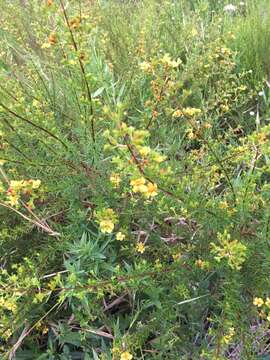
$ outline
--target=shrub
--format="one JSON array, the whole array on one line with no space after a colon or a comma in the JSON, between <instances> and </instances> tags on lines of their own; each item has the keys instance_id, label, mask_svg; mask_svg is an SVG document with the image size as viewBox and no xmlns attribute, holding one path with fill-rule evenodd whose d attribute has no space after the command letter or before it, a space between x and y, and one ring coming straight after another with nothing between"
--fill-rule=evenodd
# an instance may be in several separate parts
<instances>
[{"instance_id":1,"label":"shrub","mask_svg":"<svg viewBox=\"0 0 270 360\"><path fill-rule=\"evenodd\" d=\"M266 18L261 22L258 14L270 6L263 1L249 2L228 8L225 1L93 1L34 1L1 2L0 123L0 206L1 225L0 276L0 346L2 359L233 359L256 359L267 355L267 338L269 323L269 215L269 101L267 53L268 30ZM255 47L249 46L256 37Z\"/></svg>"}]
</instances>

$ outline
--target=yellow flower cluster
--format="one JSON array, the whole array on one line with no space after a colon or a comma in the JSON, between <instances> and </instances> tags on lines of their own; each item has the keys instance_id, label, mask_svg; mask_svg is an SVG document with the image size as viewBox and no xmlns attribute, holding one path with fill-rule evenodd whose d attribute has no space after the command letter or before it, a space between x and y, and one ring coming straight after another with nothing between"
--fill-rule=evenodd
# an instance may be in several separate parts
<instances>
[{"instance_id":1,"label":"yellow flower cluster","mask_svg":"<svg viewBox=\"0 0 270 360\"><path fill-rule=\"evenodd\" d=\"M235 329L232 327L231 326L228 330L228 333L222 337L222 342L227 345L230 343L235 334Z\"/></svg>"},{"instance_id":2,"label":"yellow flower cluster","mask_svg":"<svg viewBox=\"0 0 270 360\"><path fill-rule=\"evenodd\" d=\"M182 116L191 117L195 117L201 114L202 111L200 109L191 107L186 107L188 108L179 109L175 110L172 115L174 119Z\"/></svg>"},{"instance_id":3,"label":"yellow flower cluster","mask_svg":"<svg viewBox=\"0 0 270 360\"><path fill-rule=\"evenodd\" d=\"M6 191L7 203L11 205L11 206L15 206L19 204L19 201L22 194L29 195L31 195L32 191L37 189L40 187L41 181L39 180L35 180L31 179L29 180L22 180L16 181L18 180L12 180L10 181L8 190ZM4 192L4 188L0 183L0 192Z\"/></svg>"},{"instance_id":4,"label":"yellow flower cluster","mask_svg":"<svg viewBox=\"0 0 270 360\"><path fill-rule=\"evenodd\" d=\"M150 198L155 197L158 193L157 185L155 183L147 182L146 183L146 179L143 177L138 178L133 180L131 180L130 184L132 187L132 191L135 193L142 193L146 198Z\"/></svg>"},{"instance_id":5,"label":"yellow flower cluster","mask_svg":"<svg viewBox=\"0 0 270 360\"><path fill-rule=\"evenodd\" d=\"M270 323L270 298L268 297L264 300L263 298L259 297L255 297L253 300L253 305L261 309L263 308L264 309L260 311L259 315L264 318L266 318Z\"/></svg>"},{"instance_id":6,"label":"yellow flower cluster","mask_svg":"<svg viewBox=\"0 0 270 360\"><path fill-rule=\"evenodd\" d=\"M115 213L112 208L106 208L108 209L103 209L96 212L95 216L100 227L100 231L103 233L112 233L117 222L117 217Z\"/></svg>"},{"instance_id":7,"label":"yellow flower cluster","mask_svg":"<svg viewBox=\"0 0 270 360\"><path fill-rule=\"evenodd\" d=\"M126 351L122 353L121 356L120 360L132 360L133 358L133 356L127 351Z\"/></svg>"},{"instance_id":8,"label":"yellow flower cluster","mask_svg":"<svg viewBox=\"0 0 270 360\"><path fill-rule=\"evenodd\" d=\"M223 259L227 259L228 264L231 268L239 271L246 258L246 250L247 250L246 246L237 240L231 240L231 235L225 230L223 234L219 233L217 235L220 245L217 245L213 243L210 244L212 248L211 252L215 255L215 259L218 263Z\"/></svg>"},{"instance_id":9,"label":"yellow flower cluster","mask_svg":"<svg viewBox=\"0 0 270 360\"><path fill-rule=\"evenodd\" d=\"M150 73L152 69L152 65L148 62L145 61L141 63L140 62L139 66L142 71L148 73L149 71Z\"/></svg>"},{"instance_id":10,"label":"yellow flower cluster","mask_svg":"<svg viewBox=\"0 0 270 360\"><path fill-rule=\"evenodd\" d=\"M198 268L203 269L209 269L209 267L210 265L208 261L205 261L201 259L197 259L195 262L195 264Z\"/></svg>"},{"instance_id":11,"label":"yellow flower cluster","mask_svg":"<svg viewBox=\"0 0 270 360\"><path fill-rule=\"evenodd\" d=\"M114 174L111 174L110 179L111 183L113 184L114 188L118 188L120 184L121 180L120 175L116 173L112 173Z\"/></svg>"},{"instance_id":12,"label":"yellow flower cluster","mask_svg":"<svg viewBox=\"0 0 270 360\"><path fill-rule=\"evenodd\" d=\"M166 53L160 61L160 62L166 66L171 68L175 68L179 67L179 66L182 62L179 58L175 60L174 61L168 53Z\"/></svg>"},{"instance_id":13,"label":"yellow flower cluster","mask_svg":"<svg viewBox=\"0 0 270 360\"><path fill-rule=\"evenodd\" d=\"M137 252L141 253L142 255L145 251L145 247L144 243L140 242L136 245L136 248Z\"/></svg>"},{"instance_id":14,"label":"yellow flower cluster","mask_svg":"<svg viewBox=\"0 0 270 360\"><path fill-rule=\"evenodd\" d=\"M153 60L151 62L145 61L139 64L140 69L144 72L146 73L150 73L154 71L156 65L162 65L166 68L177 69L182 63L181 59L175 59L177 60L172 59L171 55L167 53L165 53L162 58Z\"/></svg>"},{"instance_id":15,"label":"yellow flower cluster","mask_svg":"<svg viewBox=\"0 0 270 360\"><path fill-rule=\"evenodd\" d=\"M16 301L10 297L6 298L2 297L0 297L0 309L4 309L10 311L14 313L18 310L17 309Z\"/></svg>"},{"instance_id":16,"label":"yellow flower cluster","mask_svg":"<svg viewBox=\"0 0 270 360\"><path fill-rule=\"evenodd\" d=\"M125 234L123 234L120 230L118 233L117 231L116 238L118 241L123 241L125 238Z\"/></svg>"},{"instance_id":17,"label":"yellow flower cluster","mask_svg":"<svg viewBox=\"0 0 270 360\"><path fill-rule=\"evenodd\" d=\"M262 298L256 297L255 297L253 301L253 304L258 307L262 307L264 304L264 300ZM270 301L270 299L267 300Z\"/></svg>"}]
</instances>

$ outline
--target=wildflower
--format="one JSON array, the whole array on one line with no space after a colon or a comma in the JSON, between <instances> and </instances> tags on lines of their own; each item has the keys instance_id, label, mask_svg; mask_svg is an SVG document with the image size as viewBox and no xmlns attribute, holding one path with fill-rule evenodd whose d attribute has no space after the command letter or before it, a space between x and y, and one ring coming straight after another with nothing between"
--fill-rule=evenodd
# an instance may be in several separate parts
<instances>
[{"instance_id":1,"label":"wildflower","mask_svg":"<svg viewBox=\"0 0 270 360\"><path fill-rule=\"evenodd\" d=\"M267 296L265 303L265 304L269 309L270 307L270 298L268 297Z\"/></svg>"},{"instance_id":2,"label":"wildflower","mask_svg":"<svg viewBox=\"0 0 270 360\"><path fill-rule=\"evenodd\" d=\"M141 156L144 157L145 157L150 153L151 149L151 148L147 146L143 146L138 149L138 150Z\"/></svg>"},{"instance_id":3,"label":"wildflower","mask_svg":"<svg viewBox=\"0 0 270 360\"><path fill-rule=\"evenodd\" d=\"M0 166L4 165L6 162L5 160L1 159L0 160Z\"/></svg>"},{"instance_id":4,"label":"wildflower","mask_svg":"<svg viewBox=\"0 0 270 360\"><path fill-rule=\"evenodd\" d=\"M145 178L141 177L140 178L132 180L131 180L130 184L132 187L132 191L135 193L140 192L142 193L147 192L148 189L146 185L145 184Z\"/></svg>"},{"instance_id":5,"label":"wildflower","mask_svg":"<svg viewBox=\"0 0 270 360\"><path fill-rule=\"evenodd\" d=\"M229 106L226 104L221 104L220 107L221 109L224 113L229 111Z\"/></svg>"},{"instance_id":6,"label":"wildflower","mask_svg":"<svg viewBox=\"0 0 270 360\"><path fill-rule=\"evenodd\" d=\"M196 138L196 136L192 129L188 129L187 134L188 139L192 140Z\"/></svg>"},{"instance_id":7,"label":"wildflower","mask_svg":"<svg viewBox=\"0 0 270 360\"><path fill-rule=\"evenodd\" d=\"M47 5L50 6L53 4L53 0L47 0Z\"/></svg>"},{"instance_id":8,"label":"wildflower","mask_svg":"<svg viewBox=\"0 0 270 360\"><path fill-rule=\"evenodd\" d=\"M253 304L258 307L261 307L264 303L263 299L261 298L255 297L253 301Z\"/></svg>"},{"instance_id":9,"label":"wildflower","mask_svg":"<svg viewBox=\"0 0 270 360\"><path fill-rule=\"evenodd\" d=\"M233 337L235 334L235 329L232 327L230 327L228 333L229 334L224 335L222 339L222 342L228 345L231 341Z\"/></svg>"},{"instance_id":10,"label":"wildflower","mask_svg":"<svg viewBox=\"0 0 270 360\"><path fill-rule=\"evenodd\" d=\"M174 261L178 261L181 257L181 253L179 252L177 253L172 255Z\"/></svg>"},{"instance_id":11,"label":"wildflower","mask_svg":"<svg viewBox=\"0 0 270 360\"><path fill-rule=\"evenodd\" d=\"M57 43L57 39L55 34L53 33L51 33L48 38L48 43L51 45L55 45Z\"/></svg>"},{"instance_id":12,"label":"wildflower","mask_svg":"<svg viewBox=\"0 0 270 360\"><path fill-rule=\"evenodd\" d=\"M195 265L199 267L199 268L203 268L204 264L204 261L200 259L198 259L195 261Z\"/></svg>"},{"instance_id":13,"label":"wildflower","mask_svg":"<svg viewBox=\"0 0 270 360\"><path fill-rule=\"evenodd\" d=\"M221 201L219 204L219 208L222 209L227 209L229 206L227 202L228 201Z\"/></svg>"},{"instance_id":14,"label":"wildflower","mask_svg":"<svg viewBox=\"0 0 270 360\"><path fill-rule=\"evenodd\" d=\"M12 192L14 191L15 192L22 190L25 185L25 182L22 180L16 181L18 180L11 180L10 182L10 186L9 191Z\"/></svg>"},{"instance_id":15,"label":"wildflower","mask_svg":"<svg viewBox=\"0 0 270 360\"><path fill-rule=\"evenodd\" d=\"M106 209L102 209L98 211L95 215L96 218L99 223L101 233L110 233L112 232L117 221L117 217L115 213L112 209L108 208Z\"/></svg>"},{"instance_id":16,"label":"wildflower","mask_svg":"<svg viewBox=\"0 0 270 360\"><path fill-rule=\"evenodd\" d=\"M157 189L157 185L154 183L149 183L147 186L147 192L146 190L145 195L147 198L154 197L158 194Z\"/></svg>"},{"instance_id":17,"label":"wildflower","mask_svg":"<svg viewBox=\"0 0 270 360\"><path fill-rule=\"evenodd\" d=\"M13 194L8 196L8 202L11 206L15 206L19 204L19 195L15 193Z\"/></svg>"},{"instance_id":18,"label":"wildflower","mask_svg":"<svg viewBox=\"0 0 270 360\"><path fill-rule=\"evenodd\" d=\"M136 145L141 145L144 140L145 137L149 136L149 132L146 130L137 130L133 132L132 140L135 146Z\"/></svg>"},{"instance_id":19,"label":"wildflower","mask_svg":"<svg viewBox=\"0 0 270 360\"><path fill-rule=\"evenodd\" d=\"M152 112L152 116L153 118L157 118L159 114L158 111L154 110Z\"/></svg>"},{"instance_id":20,"label":"wildflower","mask_svg":"<svg viewBox=\"0 0 270 360\"><path fill-rule=\"evenodd\" d=\"M126 351L122 353L121 356L120 360L132 360L133 358L133 356L127 351Z\"/></svg>"},{"instance_id":21,"label":"wildflower","mask_svg":"<svg viewBox=\"0 0 270 360\"><path fill-rule=\"evenodd\" d=\"M139 66L141 70L145 72L149 72L151 69L151 64L149 62L145 62L145 61L141 63L140 62Z\"/></svg>"},{"instance_id":22,"label":"wildflower","mask_svg":"<svg viewBox=\"0 0 270 360\"><path fill-rule=\"evenodd\" d=\"M167 66L172 68L176 68L180 65L182 61L178 58L177 60L172 60L170 55L167 53L166 53L161 60L161 63Z\"/></svg>"},{"instance_id":23,"label":"wildflower","mask_svg":"<svg viewBox=\"0 0 270 360\"><path fill-rule=\"evenodd\" d=\"M82 61L84 61L86 58L86 56L84 52L81 52L79 55L79 59Z\"/></svg>"},{"instance_id":24,"label":"wildflower","mask_svg":"<svg viewBox=\"0 0 270 360\"><path fill-rule=\"evenodd\" d=\"M243 85L241 85L237 88L241 91L245 91L247 88L247 86Z\"/></svg>"},{"instance_id":25,"label":"wildflower","mask_svg":"<svg viewBox=\"0 0 270 360\"><path fill-rule=\"evenodd\" d=\"M183 110L178 109L173 112L172 117L176 118L179 117L183 116L192 117L197 116L201 114L201 110L197 108L189 107L185 108L181 109Z\"/></svg>"},{"instance_id":26,"label":"wildflower","mask_svg":"<svg viewBox=\"0 0 270 360\"><path fill-rule=\"evenodd\" d=\"M100 223L100 229L102 233L111 233L113 231L114 227L114 222L113 224L112 220L102 220Z\"/></svg>"},{"instance_id":27,"label":"wildflower","mask_svg":"<svg viewBox=\"0 0 270 360\"><path fill-rule=\"evenodd\" d=\"M212 252L215 256L215 260L219 263L222 259L227 258L228 264L231 268L239 271L246 258L247 247L243 244L237 240L232 240L230 235L225 229L224 234L218 233L218 238L220 245L217 245L211 242Z\"/></svg>"},{"instance_id":28,"label":"wildflower","mask_svg":"<svg viewBox=\"0 0 270 360\"><path fill-rule=\"evenodd\" d=\"M166 160L167 157L158 153L159 152L152 152L151 156L152 155L153 162L154 161L158 163L160 163Z\"/></svg>"},{"instance_id":29,"label":"wildflower","mask_svg":"<svg viewBox=\"0 0 270 360\"><path fill-rule=\"evenodd\" d=\"M32 189L36 189L40 187L41 181L39 180L31 180L32 184Z\"/></svg>"},{"instance_id":30,"label":"wildflower","mask_svg":"<svg viewBox=\"0 0 270 360\"><path fill-rule=\"evenodd\" d=\"M115 188L119 187L121 180L120 175L116 173L115 173L111 175L110 178L111 183L113 184Z\"/></svg>"},{"instance_id":31,"label":"wildflower","mask_svg":"<svg viewBox=\"0 0 270 360\"><path fill-rule=\"evenodd\" d=\"M140 242L136 245L136 249L139 253L143 254L145 251L145 247L144 243Z\"/></svg>"},{"instance_id":32,"label":"wildflower","mask_svg":"<svg viewBox=\"0 0 270 360\"><path fill-rule=\"evenodd\" d=\"M183 114L183 112L182 111L178 109L179 110L175 110L172 115L173 118L181 117Z\"/></svg>"},{"instance_id":33,"label":"wildflower","mask_svg":"<svg viewBox=\"0 0 270 360\"><path fill-rule=\"evenodd\" d=\"M121 241L125 239L125 234L124 234L121 232L117 232L116 237L117 240Z\"/></svg>"},{"instance_id":34,"label":"wildflower","mask_svg":"<svg viewBox=\"0 0 270 360\"><path fill-rule=\"evenodd\" d=\"M78 18L71 19L69 23L70 23L70 27L75 30L76 29L79 27L80 23L80 18L76 17Z\"/></svg>"},{"instance_id":35,"label":"wildflower","mask_svg":"<svg viewBox=\"0 0 270 360\"><path fill-rule=\"evenodd\" d=\"M191 32L191 36L194 37L196 37L198 34L198 32L196 28L192 28Z\"/></svg>"},{"instance_id":36,"label":"wildflower","mask_svg":"<svg viewBox=\"0 0 270 360\"><path fill-rule=\"evenodd\" d=\"M266 315L264 311L259 311L258 314L261 319L265 319Z\"/></svg>"},{"instance_id":37,"label":"wildflower","mask_svg":"<svg viewBox=\"0 0 270 360\"><path fill-rule=\"evenodd\" d=\"M226 12L231 14L236 12L237 8L236 6L232 4L227 4L229 5L224 6L223 10Z\"/></svg>"}]
</instances>

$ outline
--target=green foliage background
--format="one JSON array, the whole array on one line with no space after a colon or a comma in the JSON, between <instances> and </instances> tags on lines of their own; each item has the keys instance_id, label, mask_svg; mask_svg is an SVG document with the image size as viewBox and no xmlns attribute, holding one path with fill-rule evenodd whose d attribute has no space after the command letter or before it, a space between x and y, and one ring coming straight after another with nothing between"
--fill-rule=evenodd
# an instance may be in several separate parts
<instances>
[{"instance_id":1,"label":"green foliage background","mask_svg":"<svg viewBox=\"0 0 270 360\"><path fill-rule=\"evenodd\" d=\"M270 5L268 0L234 2L234 11L226 10L227 1L199 0L83 1L0 0L1 7L0 52L0 221L0 343L1 359L125 359L266 359L270 316L268 303L270 262L269 223L270 96ZM255 298L260 298L266 303L257 307ZM137 189L133 181L144 182ZM41 180L40 186L34 186L32 181ZM113 229L104 232L104 225Z\"/></svg>"}]
</instances>

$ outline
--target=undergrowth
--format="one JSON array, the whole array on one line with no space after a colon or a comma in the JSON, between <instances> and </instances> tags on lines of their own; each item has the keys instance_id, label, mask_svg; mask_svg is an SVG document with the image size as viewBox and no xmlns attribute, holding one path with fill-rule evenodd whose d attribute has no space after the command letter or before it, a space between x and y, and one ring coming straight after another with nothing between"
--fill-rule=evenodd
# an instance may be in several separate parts
<instances>
[{"instance_id":1,"label":"undergrowth","mask_svg":"<svg viewBox=\"0 0 270 360\"><path fill-rule=\"evenodd\" d=\"M270 140L269 136L270 4L264 0L237 2L207 0L129 1L1 0L0 91L0 243L0 343L1 359L107 359L120 360L143 359L244 359L268 359L270 310L269 173Z\"/></svg>"}]
</instances>

